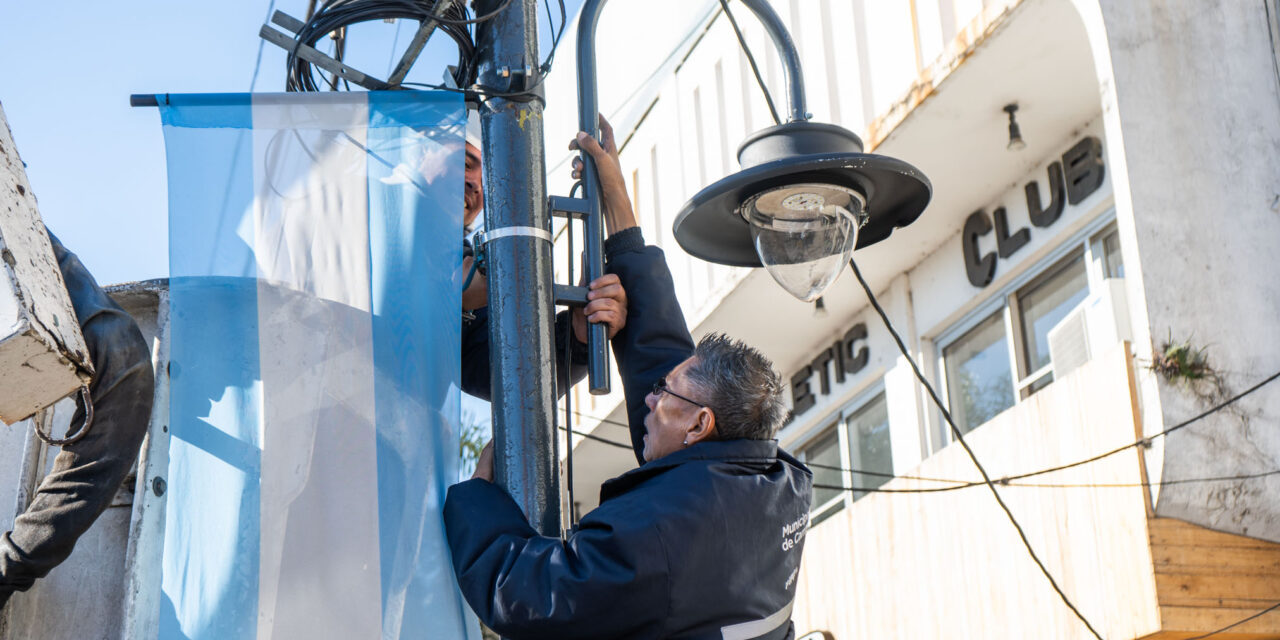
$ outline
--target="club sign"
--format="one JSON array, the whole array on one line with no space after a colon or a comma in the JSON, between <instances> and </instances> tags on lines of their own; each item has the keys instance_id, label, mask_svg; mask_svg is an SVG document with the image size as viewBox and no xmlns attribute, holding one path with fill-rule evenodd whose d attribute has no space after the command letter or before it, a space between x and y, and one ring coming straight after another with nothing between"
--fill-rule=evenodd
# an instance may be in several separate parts
<instances>
[{"instance_id":1,"label":"club sign","mask_svg":"<svg viewBox=\"0 0 1280 640\"><path fill-rule=\"evenodd\" d=\"M1032 180L1024 188L1030 221L1036 227L1047 228L1059 219L1067 204L1076 205L1084 200L1101 186L1105 175L1102 144L1097 137L1089 136L1082 139L1048 167L1049 202L1042 203L1039 182ZM983 210L976 211L967 218L962 231L962 246L966 271L969 280L975 287L984 288L992 281L998 259L1008 258L1028 243L1032 234L1026 226L1011 233L1005 207L997 207L990 216ZM979 254L978 239L994 231L998 250L983 255Z\"/></svg>"}]
</instances>

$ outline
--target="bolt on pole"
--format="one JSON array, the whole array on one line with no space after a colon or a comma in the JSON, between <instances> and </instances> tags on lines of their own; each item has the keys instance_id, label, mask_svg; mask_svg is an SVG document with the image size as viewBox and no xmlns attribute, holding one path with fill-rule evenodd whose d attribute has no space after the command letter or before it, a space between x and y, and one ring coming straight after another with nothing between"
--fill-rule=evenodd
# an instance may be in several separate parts
<instances>
[{"instance_id":1,"label":"bolt on pole","mask_svg":"<svg viewBox=\"0 0 1280 640\"><path fill-rule=\"evenodd\" d=\"M502 0L476 0L475 13L480 17L501 9L495 17L477 24L478 83L492 96L480 103L485 211L486 246L495 480L511 494L540 535L560 535L560 496L552 419L556 399L553 372L553 288L551 223L546 191L542 100L524 92L537 89L540 77L537 38L537 0Z\"/></svg>"}]
</instances>

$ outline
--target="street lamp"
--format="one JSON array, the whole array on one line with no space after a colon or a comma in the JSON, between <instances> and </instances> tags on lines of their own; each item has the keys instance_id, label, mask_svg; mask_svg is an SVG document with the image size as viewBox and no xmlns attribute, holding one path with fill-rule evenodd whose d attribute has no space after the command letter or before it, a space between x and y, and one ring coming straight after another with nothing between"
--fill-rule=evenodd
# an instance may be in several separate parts
<instances>
[{"instance_id":1,"label":"street lamp","mask_svg":"<svg viewBox=\"0 0 1280 640\"><path fill-rule=\"evenodd\" d=\"M889 236L893 229L913 222L928 204L932 190L926 177L911 165L885 156L863 153L861 139L843 127L794 119L790 122L759 131L742 143L737 156L743 169L701 190L685 204L675 221L675 237L687 253L708 261L732 266L765 267L782 287L800 300L811 301L820 296L840 272L853 250L876 243Z\"/></svg>"},{"instance_id":2,"label":"street lamp","mask_svg":"<svg viewBox=\"0 0 1280 640\"><path fill-rule=\"evenodd\" d=\"M805 301L816 300L835 278L855 248L866 247L888 237L894 228L912 223L927 206L932 190L928 179L912 165L886 156L863 153L862 141L853 133L835 125L809 122L800 59L788 31L767 0L741 0L762 23L778 51L787 84L788 122L753 133L738 149L741 170L699 191L682 209L673 225L676 239L688 254L714 263L752 267L764 266L785 290ZM599 12L606 0L587 0L583 6L578 37L579 111L581 129L597 134L594 35ZM585 158L584 193L598 218L599 192L594 164Z\"/></svg>"}]
</instances>

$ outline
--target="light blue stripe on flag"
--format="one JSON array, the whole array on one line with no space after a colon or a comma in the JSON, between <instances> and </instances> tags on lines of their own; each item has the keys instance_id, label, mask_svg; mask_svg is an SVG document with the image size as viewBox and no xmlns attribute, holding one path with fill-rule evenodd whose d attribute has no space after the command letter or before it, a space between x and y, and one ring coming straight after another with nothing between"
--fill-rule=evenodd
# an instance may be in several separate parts
<instances>
[{"instance_id":1,"label":"light blue stripe on flag","mask_svg":"<svg viewBox=\"0 0 1280 640\"><path fill-rule=\"evenodd\" d=\"M401 92L386 94L361 93L168 96L161 104L169 160L172 362L170 417L172 434L159 639L229 639L478 637L453 582L439 515L445 489L456 473L457 455L463 105L457 95Z\"/></svg>"},{"instance_id":2,"label":"light blue stripe on flag","mask_svg":"<svg viewBox=\"0 0 1280 640\"><path fill-rule=\"evenodd\" d=\"M257 611L257 543L259 522L260 400L257 312L252 239L238 237L235 222L253 201L251 115L248 103L216 105L161 108L168 160L170 214L170 446L164 560L163 591L159 637L200 639L252 637ZM217 120L223 129L205 128L195 120ZM204 599L175 597L192 593L206 594Z\"/></svg>"},{"instance_id":3,"label":"light blue stripe on flag","mask_svg":"<svg viewBox=\"0 0 1280 640\"><path fill-rule=\"evenodd\" d=\"M458 475L457 434L460 395L456 377L439 376L440 371L457 371L461 340L457 336L459 318L428 311L434 308L461 310L463 163L458 161L466 112L458 111L458 94L435 94L432 101L410 99L406 92L370 93L369 155L380 159L369 163L369 199L373 294L377 413L379 432L379 505L384 603L384 638L465 638L463 618L468 610L458 594L449 562L415 562L412 558L448 558L441 514L445 489ZM420 129L421 139L406 145L398 127L427 121L427 111L443 109L464 116L446 128ZM411 451L399 443L420 442L423 432L437 441L421 451ZM421 535L415 539L404 537L406 520L421 520ZM453 280L422 278L427 274L453 273ZM403 603L386 601L403 593ZM402 620L393 620L396 611L404 611Z\"/></svg>"}]
</instances>

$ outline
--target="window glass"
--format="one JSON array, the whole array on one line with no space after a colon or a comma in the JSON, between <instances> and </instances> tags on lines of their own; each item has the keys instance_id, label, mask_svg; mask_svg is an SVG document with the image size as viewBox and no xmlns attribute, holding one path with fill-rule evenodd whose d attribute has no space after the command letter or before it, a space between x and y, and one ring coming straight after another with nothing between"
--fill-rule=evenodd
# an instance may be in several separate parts
<instances>
[{"instance_id":1,"label":"window glass","mask_svg":"<svg viewBox=\"0 0 1280 640\"><path fill-rule=\"evenodd\" d=\"M834 426L803 449L803 459L806 464L812 464L813 484L831 487L842 487L841 459L837 432ZM815 511L833 499L843 494L842 489L832 489L814 487L812 507Z\"/></svg>"},{"instance_id":2,"label":"window glass","mask_svg":"<svg viewBox=\"0 0 1280 640\"><path fill-rule=\"evenodd\" d=\"M1048 332L1088 296L1088 280L1083 254L1077 254L1056 266L1053 275L1017 295L1024 341L1024 362L1027 373L1032 373L1049 364Z\"/></svg>"},{"instance_id":3,"label":"window glass","mask_svg":"<svg viewBox=\"0 0 1280 640\"><path fill-rule=\"evenodd\" d=\"M878 487L888 481L893 472L890 444L890 433L887 406L883 392L861 408L847 420L847 426L852 468L863 471L886 474L882 476L854 473L853 486L873 488ZM867 492L854 492L855 500Z\"/></svg>"},{"instance_id":4,"label":"window glass","mask_svg":"<svg viewBox=\"0 0 1280 640\"><path fill-rule=\"evenodd\" d=\"M1124 267L1119 242L1117 230L1112 230L1103 238L1102 243L1104 262L1104 277L1109 278L1124 278Z\"/></svg>"},{"instance_id":5,"label":"window glass","mask_svg":"<svg viewBox=\"0 0 1280 640\"><path fill-rule=\"evenodd\" d=\"M1015 399L1006 334L1002 313L997 311L944 349L943 353L949 396L950 411L962 432L970 431L1014 404Z\"/></svg>"}]
</instances>

